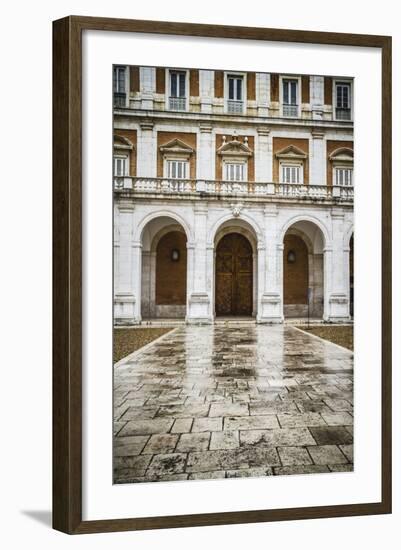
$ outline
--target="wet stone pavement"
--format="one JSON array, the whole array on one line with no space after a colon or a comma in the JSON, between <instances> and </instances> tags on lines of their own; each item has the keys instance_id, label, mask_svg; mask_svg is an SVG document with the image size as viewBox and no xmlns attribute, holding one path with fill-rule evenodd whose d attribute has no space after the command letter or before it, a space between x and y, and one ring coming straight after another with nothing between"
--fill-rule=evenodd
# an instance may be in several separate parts
<instances>
[{"instance_id":1,"label":"wet stone pavement","mask_svg":"<svg viewBox=\"0 0 401 550\"><path fill-rule=\"evenodd\" d=\"M127 362L114 367L114 483L205 479L353 471L353 355L350 351L318 339L291 326L272 326L254 325L232 326L217 325L199 327L181 326L136 354Z\"/></svg>"}]
</instances>

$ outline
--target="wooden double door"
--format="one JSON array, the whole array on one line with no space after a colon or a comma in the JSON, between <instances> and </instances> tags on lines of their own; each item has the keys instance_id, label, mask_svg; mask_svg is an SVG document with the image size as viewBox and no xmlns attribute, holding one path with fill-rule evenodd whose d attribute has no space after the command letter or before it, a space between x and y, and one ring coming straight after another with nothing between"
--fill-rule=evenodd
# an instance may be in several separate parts
<instances>
[{"instance_id":1,"label":"wooden double door","mask_svg":"<svg viewBox=\"0 0 401 550\"><path fill-rule=\"evenodd\" d=\"M216 252L215 298L215 303L216 315L222 316L248 316L252 315L253 291L253 263L252 248L247 238L238 233L229 233L219 241Z\"/></svg>"}]
</instances>

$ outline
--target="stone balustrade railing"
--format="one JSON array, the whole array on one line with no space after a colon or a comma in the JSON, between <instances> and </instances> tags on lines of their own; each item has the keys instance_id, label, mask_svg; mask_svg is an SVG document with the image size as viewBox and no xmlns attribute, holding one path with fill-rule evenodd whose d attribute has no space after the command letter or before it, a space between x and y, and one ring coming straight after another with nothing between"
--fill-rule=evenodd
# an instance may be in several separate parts
<instances>
[{"instance_id":1,"label":"stone balustrade railing","mask_svg":"<svg viewBox=\"0 0 401 550\"><path fill-rule=\"evenodd\" d=\"M144 177L118 176L114 179L114 188L116 192L131 191L139 193L153 193L204 194L228 196L236 195L249 196L274 196L278 198L299 199L305 198L322 200L326 199L333 200L337 199L349 201L353 201L354 191L353 186L336 186L263 182L188 179L169 179L158 177Z\"/></svg>"}]
</instances>

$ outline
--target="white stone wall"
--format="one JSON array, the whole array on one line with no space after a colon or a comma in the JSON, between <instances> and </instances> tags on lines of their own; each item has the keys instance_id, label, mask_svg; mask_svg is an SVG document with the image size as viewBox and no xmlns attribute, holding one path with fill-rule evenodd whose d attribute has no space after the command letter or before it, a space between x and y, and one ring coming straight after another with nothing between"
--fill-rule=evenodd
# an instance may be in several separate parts
<instances>
[{"instance_id":1,"label":"white stone wall","mask_svg":"<svg viewBox=\"0 0 401 550\"><path fill-rule=\"evenodd\" d=\"M152 234L145 234L150 223L157 223L152 230L155 235L161 228L179 224L187 235L188 258L187 263L187 296L186 321L192 323L209 323L214 321L214 257L216 238L223 227L244 232L254 244L255 274L254 287L256 291L254 312L258 323L283 322L283 239L287 230L294 227L312 243L314 259L312 275L315 280L323 278L322 286L324 297L323 320L335 322L349 320L349 239L352 233L353 215L350 209L319 206L315 207L290 204L261 204L214 201L176 201L166 200L130 203L116 201L116 223L118 227L115 242L116 257L115 272L115 319L117 323L138 323L142 321L141 301L145 302L149 296L151 285L149 280L142 280L142 261L149 264L152 260L151 244ZM313 301L316 305L321 301L321 296L315 295Z\"/></svg>"}]
</instances>

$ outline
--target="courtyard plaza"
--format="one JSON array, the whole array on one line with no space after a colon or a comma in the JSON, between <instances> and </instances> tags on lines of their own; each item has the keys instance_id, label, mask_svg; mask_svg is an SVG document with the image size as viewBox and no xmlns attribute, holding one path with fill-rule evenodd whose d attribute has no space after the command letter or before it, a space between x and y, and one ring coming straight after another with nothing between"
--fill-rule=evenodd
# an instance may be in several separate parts
<instances>
[{"instance_id":1,"label":"courtyard plaza","mask_svg":"<svg viewBox=\"0 0 401 550\"><path fill-rule=\"evenodd\" d=\"M353 471L353 352L288 325L227 324L203 326L180 326L116 364L114 368L114 483L121 483L248 477L277 475L346 472Z\"/></svg>"}]
</instances>

